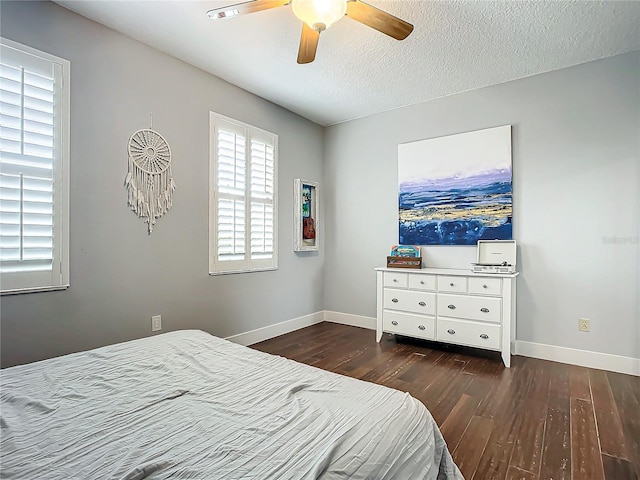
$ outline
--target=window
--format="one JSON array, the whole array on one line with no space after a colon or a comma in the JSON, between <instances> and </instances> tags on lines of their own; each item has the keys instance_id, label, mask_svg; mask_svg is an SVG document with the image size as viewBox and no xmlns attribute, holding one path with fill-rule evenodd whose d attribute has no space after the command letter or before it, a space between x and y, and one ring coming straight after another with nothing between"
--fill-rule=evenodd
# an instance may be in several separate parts
<instances>
[{"instance_id":1,"label":"window","mask_svg":"<svg viewBox=\"0 0 640 480\"><path fill-rule=\"evenodd\" d=\"M259 129L211 112L210 117L210 136L211 140L210 161L209 250L209 274L234 273L277 269L277 209L276 205L277 135Z\"/></svg>"},{"instance_id":2,"label":"window","mask_svg":"<svg viewBox=\"0 0 640 480\"><path fill-rule=\"evenodd\" d=\"M70 62L5 39L0 38L0 287L3 294L68 288L69 132L69 80Z\"/></svg>"}]
</instances>

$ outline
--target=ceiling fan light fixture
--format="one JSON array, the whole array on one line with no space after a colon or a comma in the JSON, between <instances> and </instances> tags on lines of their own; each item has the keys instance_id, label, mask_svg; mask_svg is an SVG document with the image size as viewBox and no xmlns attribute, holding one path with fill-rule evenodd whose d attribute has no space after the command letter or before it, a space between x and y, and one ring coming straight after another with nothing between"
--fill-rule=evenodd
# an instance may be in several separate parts
<instances>
[{"instance_id":1,"label":"ceiling fan light fixture","mask_svg":"<svg viewBox=\"0 0 640 480\"><path fill-rule=\"evenodd\" d=\"M294 14L301 20L314 30L321 31L327 28L341 18L346 14L347 4L347 0L292 0L292 9Z\"/></svg>"},{"instance_id":2,"label":"ceiling fan light fixture","mask_svg":"<svg viewBox=\"0 0 640 480\"><path fill-rule=\"evenodd\" d=\"M315 58L321 32L329 27L344 16L348 16L353 20L369 27L397 40L404 40L413 30L413 25L391 14L370 5L362 0L244 0L234 5L230 5L207 11L209 18L214 20L244 15L285 6L291 4L293 12L297 18L303 22L297 60L298 64L307 64L313 62Z\"/></svg>"}]
</instances>

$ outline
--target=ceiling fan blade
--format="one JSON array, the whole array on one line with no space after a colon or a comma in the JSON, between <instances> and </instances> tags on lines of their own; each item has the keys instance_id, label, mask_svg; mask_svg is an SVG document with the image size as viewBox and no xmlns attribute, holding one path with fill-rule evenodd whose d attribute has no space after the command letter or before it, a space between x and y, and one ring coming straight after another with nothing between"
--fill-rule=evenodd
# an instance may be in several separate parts
<instances>
[{"instance_id":1,"label":"ceiling fan blade","mask_svg":"<svg viewBox=\"0 0 640 480\"><path fill-rule=\"evenodd\" d=\"M214 9L208 11L207 14L211 19L219 19L258 12L260 11L283 6L289 4L291 0L251 0L240 3Z\"/></svg>"},{"instance_id":2,"label":"ceiling fan blade","mask_svg":"<svg viewBox=\"0 0 640 480\"><path fill-rule=\"evenodd\" d=\"M413 30L413 25L390 14L359 0L349 0L347 3L347 16L355 20L379 31L398 40L404 40Z\"/></svg>"},{"instance_id":3,"label":"ceiling fan blade","mask_svg":"<svg viewBox=\"0 0 640 480\"><path fill-rule=\"evenodd\" d=\"M310 27L304 22L300 42L300 44L297 61L298 64L304 64L313 62L315 58L320 34L320 32Z\"/></svg>"}]
</instances>

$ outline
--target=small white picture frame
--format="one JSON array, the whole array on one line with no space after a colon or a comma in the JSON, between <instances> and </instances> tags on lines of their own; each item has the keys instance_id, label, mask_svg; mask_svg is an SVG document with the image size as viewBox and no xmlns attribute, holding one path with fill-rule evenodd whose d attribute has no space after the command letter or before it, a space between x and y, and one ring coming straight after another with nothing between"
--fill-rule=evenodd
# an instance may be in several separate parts
<instances>
[{"instance_id":1,"label":"small white picture frame","mask_svg":"<svg viewBox=\"0 0 640 480\"><path fill-rule=\"evenodd\" d=\"M294 252L319 251L319 183L298 178L294 180Z\"/></svg>"}]
</instances>

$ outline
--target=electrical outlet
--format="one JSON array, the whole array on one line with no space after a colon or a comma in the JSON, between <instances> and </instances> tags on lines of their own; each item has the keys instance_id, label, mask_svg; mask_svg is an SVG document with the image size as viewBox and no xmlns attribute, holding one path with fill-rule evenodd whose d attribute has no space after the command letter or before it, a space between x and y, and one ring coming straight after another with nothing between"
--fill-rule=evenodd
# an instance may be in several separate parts
<instances>
[{"instance_id":1,"label":"electrical outlet","mask_svg":"<svg viewBox=\"0 0 640 480\"><path fill-rule=\"evenodd\" d=\"M153 331L158 331L162 329L161 322L161 315L156 315L151 317L152 324L151 329Z\"/></svg>"},{"instance_id":2,"label":"electrical outlet","mask_svg":"<svg viewBox=\"0 0 640 480\"><path fill-rule=\"evenodd\" d=\"M578 327L580 332L589 332L590 330L590 323L589 319L584 318L580 318Z\"/></svg>"}]
</instances>

